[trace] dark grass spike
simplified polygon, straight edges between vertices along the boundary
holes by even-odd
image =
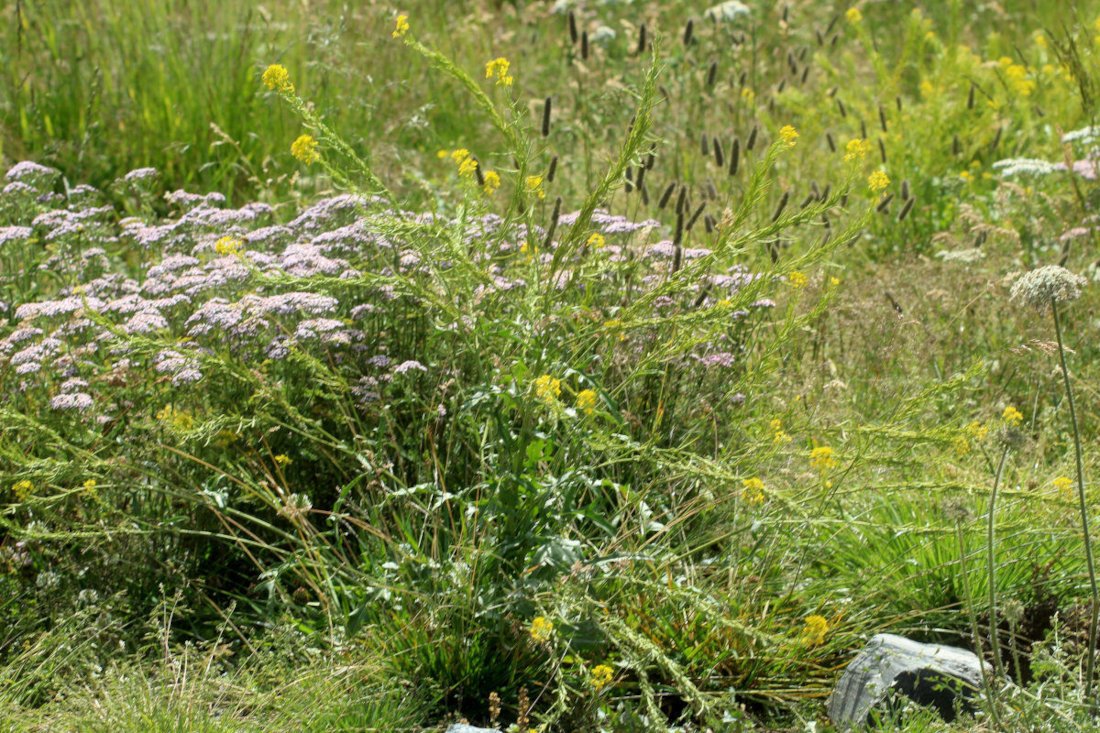
[[[589,42],[588,35],[587,31],[583,31],[581,35],[581,54],[582,60],[587,60],[589,55]]]
[[[878,107],[879,119],[881,128],[884,133],[888,132],[887,118],[886,117],[885,111],[881,104]]]
[[[739,87],[744,87],[746,83],[747,79],[747,71],[743,71],[739,77],[738,82]]]
[[[908,179],[902,180],[901,189],[901,198],[904,200],[908,200],[910,197],[910,185]]]
[[[686,231],[691,231],[695,224],[702,214],[707,204],[704,202],[699,205],[686,224]]]
[[[960,155],[961,151],[961,144],[959,138],[957,134],[953,135],[952,148],[952,154],[956,157]]]
[[[713,88],[716,82],[717,77],[718,65],[718,61],[712,61],[708,69],[706,83],[707,88]]]
[[[998,146],[1001,139],[1002,134],[1003,130],[1003,126],[999,126],[996,133],[995,137],[990,146],[990,150],[991,152],[995,151]]]
[[[576,45],[578,38],[578,31],[575,14],[572,10],[568,14],[568,26],[572,45]]]
[[[643,187],[645,180],[645,176],[647,169],[644,164],[638,166],[637,172],[635,178],[635,187],[639,189]]]
[[[821,197],[821,193],[817,183],[815,180],[812,180],[810,186],[811,192],[815,198],[820,199]]]
[[[837,96],[836,102],[839,112],[842,118],[847,118],[847,113],[846,108],[841,99]]]
[[[558,156],[555,155],[551,160],[548,170],[547,177],[547,182],[553,182],[555,176],[558,163]]]
[[[821,218],[822,223],[825,229],[831,229],[831,221],[825,213],[822,213]]]
[[[897,95],[895,99],[896,108],[898,112],[903,112],[903,104],[901,96]]]
[[[718,200],[718,190],[713,181],[708,179],[706,183],[706,190],[708,197],[712,200]]]
[[[690,46],[693,40],[694,26],[694,19],[689,19],[686,24],[683,35],[682,40],[684,47],[686,48]]]
[[[782,93],[785,88],[786,83],[787,79],[782,79],[777,86],[776,91],[777,94]]]
[[[967,110],[973,110],[975,103],[975,94],[976,88],[975,84],[971,82],[969,89],[967,101]]]
[[[803,46],[800,51],[798,55],[798,61],[805,63],[808,55],[809,50],[809,46]]]
[[[656,146],[648,153],[645,163],[646,170],[652,170],[654,167],[656,159]]]
[[[819,29],[815,29],[815,33],[817,42],[819,47],[824,46],[825,39],[823,35]]]
[[[887,164],[887,155],[885,146],[882,138],[878,138],[877,142],[878,144],[881,159],[883,164]]]
[[[825,186],[821,193],[820,198],[823,202],[829,198],[831,191],[831,183]]]
[[[547,234],[544,240],[543,247],[543,251],[549,251],[557,226],[561,211],[562,201],[562,197],[556,197],[555,204],[552,216],[547,230]]]
[[[730,157],[730,161],[728,171],[730,176],[734,176],[738,173],[740,152],[740,139],[735,137],[734,141],[731,148]]]
[[[648,206],[650,202],[648,188],[643,181],[639,187],[639,191],[642,201],[643,205]]]
[[[785,191],[771,219],[771,223],[775,223],[780,217],[788,204],[790,196],[790,190]]]
[[[783,8],[782,16],[782,20],[785,24],[789,22],[789,17],[790,5],[786,4]]]
[[[860,122],[861,138],[865,140],[868,138],[867,128],[865,122],[861,117]]]
[[[779,240],[776,238],[766,243],[766,245],[772,264],[777,264],[779,259]]]
[[[839,15],[834,15],[825,30],[826,35],[832,32],[839,21],[840,17]]]
[[[478,188],[483,188],[485,184],[484,174],[479,160],[475,156],[474,160],[475,164],[476,164],[474,170],[477,182]]]
[[[712,138],[714,156],[716,164],[719,168],[724,168],[725,164],[725,158],[722,144],[718,137]]]
[[[832,153],[836,153],[836,147],[834,139],[831,133],[827,132],[825,137],[827,145]]]
[[[674,247],[674,256],[672,268],[673,273],[677,272],[680,267],[682,255],[682,244],[684,229],[684,218],[682,213],[678,213],[677,218],[673,241]]]
[[[800,84],[805,85],[808,79],[809,74],[811,70],[811,66],[807,65],[804,69],[800,79]]]
[[[687,201],[687,195],[688,193],[687,186],[682,186],[680,190],[675,210],[678,215],[682,215],[684,211]]]
[[[658,207],[661,210],[665,209],[672,195],[675,191],[678,184],[674,181],[669,183],[659,200]]]
[[[830,42],[830,47],[834,49],[837,45],[839,40],[839,34],[834,34]]]
[[[835,98],[837,93],[839,89],[837,86],[833,86],[826,92],[826,96],[830,98]]]
[[[706,134],[702,132],[700,142],[700,151],[701,155],[705,156],[709,156],[710,152],[709,140]]]
[[[811,191],[804,199],[801,203],[799,207],[800,211],[804,209],[816,200],[815,196]]]
[[[627,167],[625,173],[625,190],[628,194],[632,192],[634,188],[633,181],[633,167]]]
[[[847,207],[849,199],[849,194],[846,193],[841,196],[840,201],[841,207]]]
[[[713,233],[716,228],[716,221],[711,215],[707,214],[704,218],[704,224],[706,233],[709,234]]]
[[[697,308],[701,306],[713,285],[708,282],[703,285],[698,296],[693,303],[693,308]]]
[[[898,222],[903,222],[910,212],[914,205],[916,200],[915,198],[909,198],[905,203],[903,207],[899,213],[897,219]]]
[[[647,34],[647,26],[645,22],[640,23],[637,50],[637,54],[641,55],[646,52],[648,43]]]
[[[754,125],[753,129],[751,131],[746,143],[746,150],[750,151],[754,149],[758,134],[758,126]]]
[[[888,209],[890,204],[894,198],[894,194],[887,194],[882,200],[876,207],[876,213],[885,213]]]
[[[545,99],[543,108],[541,133],[544,138],[549,136],[552,108],[552,98],[548,96]]]

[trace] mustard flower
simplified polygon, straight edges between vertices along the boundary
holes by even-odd
[[[869,141],[861,138],[856,138],[849,141],[846,145],[844,159],[845,162],[858,162],[863,161],[871,150],[871,145]]]
[[[597,692],[601,690],[613,681],[614,674],[613,669],[609,666],[605,664],[601,664],[592,669],[590,679],[590,683]]]
[[[792,442],[791,436],[783,429],[782,422],[778,417],[770,421],[769,426],[773,434],[773,442],[778,445]]]
[[[826,619],[821,615],[813,614],[806,617],[804,621],[805,625],[803,632],[803,642],[809,646],[817,646],[822,644],[829,629],[829,625]]]
[[[1002,414],[1002,418],[1008,426],[1018,427],[1022,424],[1023,416],[1019,410],[1013,406],[1009,405],[1004,410]]]
[[[595,232],[588,237],[586,244],[595,249],[603,248],[606,244],[605,238],[600,232]]]
[[[510,66],[510,62],[505,57],[499,57],[486,63],[485,72],[485,78],[491,78],[496,77],[496,84],[499,86],[511,86],[514,80],[512,76],[508,74]]]
[[[555,378],[547,374],[537,377],[534,384],[536,398],[541,401],[549,405],[555,403],[561,394],[561,387],[560,380]]]
[[[478,161],[471,157],[467,157],[459,164],[458,171],[459,175],[465,177],[469,177],[473,176],[478,167]]]
[[[285,454],[278,454],[273,457],[274,462],[281,467],[284,467],[292,463],[292,459]]]
[[[792,148],[796,145],[799,134],[793,126],[790,125],[786,125],[779,129],[779,137],[783,144],[788,148]]]
[[[240,238],[232,236],[223,236],[216,241],[215,246],[215,251],[221,255],[231,255],[240,253],[243,249],[245,243]]]
[[[540,200],[545,199],[546,195],[543,185],[543,176],[539,175],[533,175],[531,176],[527,176],[525,180],[527,191],[537,196]]]
[[[834,456],[834,451],[831,447],[825,446],[820,446],[812,449],[810,456],[810,464],[812,468],[822,473],[836,467],[837,462]]]
[[[867,179],[868,185],[871,191],[876,193],[886,188],[889,184],[890,180],[886,173],[880,169],[873,172]]]
[[[484,184],[483,185],[483,189],[486,195],[491,195],[501,187],[501,179],[498,173],[494,171],[485,171],[483,175]]]
[[[792,271],[788,276],[788,284],[795,289],[802,289],[808,282],[808,277],[803,273],[799,271]]]
[[[319,160],[318,143],[315,138],[307,134],[303,134],[294,141],[291,146],[291,152],[294,158],[295,158],[304,164],[309,165]]]
[[[32,493],[34,489],[33,483],[29,480],[23,479],[12,485],[11,489],[17,500],[21,502],[26,500]]]
[[[754,477],[742,480],[741,498],[746,504],[753,505],[758,505],[763,503],[765,499],[765,483],[758,477]]]
[[[279,64],[272,64],[267,67],[262,75],[262,82],[269,89],[283,93],[294,93],[294,87],[289,78],[289,74],[286,68]]]
[[[576,408],[589,416],[594,412],[598,399],[597,393],[591,389],[585,389],[578,393],[576,397]]]
[[[853,7],[846,10],[845,16],[848,22],[854,25],[856,25],[862,22],[863,18],[861,11],[857,7]]]
[[[554,624],[548,619],[542,616],[538,616],[532,620],[529,631],[531,638],[538,643],[545,643],[550,639],[554,631]]]
[[[392,38],[401,38],[409,31],[410,27],[408,20],[408,16],[404,14],[396,16],[395,28],[392,34]]]
[[[1073,481],[1069,478],[1065,476],[1060,476],[1052,480],[1053,486],[1061,492],[1068,493],[1072,487]]]

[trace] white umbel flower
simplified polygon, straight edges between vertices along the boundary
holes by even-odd
[[[1040,309],[1045,309],[1053,303],[1070,302],[1080,297],[1081,289],[1086,283],[1086,279],[1069,271],[1061,266],[1051,265],[1038,268],[1020,276],[1012,286],[1011,293],[1011,300]]]

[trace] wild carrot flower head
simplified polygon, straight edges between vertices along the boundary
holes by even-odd
[[[283,93],[293,93],[294,89],[293,83],[289,80],[289,74],[286,68],[280,64],[274,64],[268,66],[262,74],[262,83],[269,89]]]
[[[793,126],[789,125],[781,127],[778,134],[781,141],[788,148],[792,148],[796,145],[799,134]]]
[[[311,164],[319,160],[318,143],[315,138],[307,134],[303,134],[294,141],[291,146],[291,152],[294,158],[307,165]]]
[[[1013,285],[1011,291],[1011,300],[1042,310],[1049,307],[1054,303],[1070,302],[1079,298],[1081,293],[1081,287],[1086,284],[1086,279],[1058,265],[1050,265],[1035,269],[1019,277]]]
[[[396,17],[395,28],[392,34],[392,38],[401,38],[409,31],[410,27],[408,20],[408,15],[402,14]]]
[[[510,66],[510,62],[505,57],[499,57],[487,62],[485,69],[485,78],[496,78],[496,84],[499,86],[511,86],[515,78],[508,74]]]
[[[532,621],[529,630],[530,635],[533,640],[539,643],[547,642],[553,634],[554,630],[554,624],[548,619],[542,616],[537,616]]]

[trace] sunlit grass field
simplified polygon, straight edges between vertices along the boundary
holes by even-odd
[[[875,632],[970,648],[990,663],[974,714],[948,725],[928,711],[894,709],[867,723],[873,731],[1093,731],[1097,592],[1091,552],[1100,465],[1098,310],[1100,2],[817,2],[419,2],[400,7],[376,3],[21,0],[0,6],[0,437],[0,730],[22,731],[441,731],[454,721],[514,731],[830,731],[825,701],[847,663]]]

